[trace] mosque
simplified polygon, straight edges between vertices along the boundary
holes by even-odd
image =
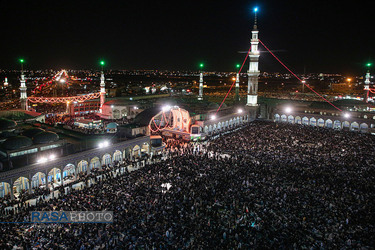
[[[0,154],[4,159],[8,160],[27,155],[35,155],[36,158],[17,167],[7,166],[7,171],[0,171],[0,198],[9,195],[11,199],[19,192],[30,192],[39,187],[64,185],[66,181],[75,180],[80,172],[89,173],[93,169],[124,160],[134,160],[147,156],[151,157],[162,152],[165,146],[157,134],[189,141],[203,140],[210,136],[238,127],[255,119],[258,112],[258,78],[259,74],[258,65],[259,55],[258,46],[259,42],[256,17],[251,38],[251,51],[249,51],[248,90],[245,104],[239,104],[227,107],[224,102],[220,104],[208,102],[204,95],[203,88],[204,73],[200,72],[198,96],[194,99],[184,100],[162,96],[156,100],[144,100],[140,97],[131,97],[119,99],[106,100],[105,77],[102,69],[100,80],[100,92],[83,96],[63,98],[54,98],[54,101],[64,101],[67,105],[67,113],[77,115],[95,113],[103,119],[134,119],[131,124],[111,129],[116,131],[116,135],[123,133],[131,135],[131,139],[115,142],[104,141],[96,148],[69,155],[59,156],[52,152],[59,152],[64,146],[64,141],[54,132],[40,128],[20,129],[19,124],[13,120],[3,118],[0,122],[1,137],[0,144]],[[43,102],[45,98],[27,97],[25,76],[22,69],[20,93],[21,109],[25,111],[29,111],[29,102]],[[238,99],[239,87],[239,74],[237,74],[236,85],[236,99]],[[1,170],[5,170],[1,164]]]

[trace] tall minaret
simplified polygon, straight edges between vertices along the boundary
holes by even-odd
[[[204,65],[203,64],[202,62],[200,65],[201,70],[200,72],[199,87],[199,91],[198,100],[203,100],[203,74],[202,69]]]
[[[27,110],[27,91],[26,93],[27,88],[25,83],[26,83],[25,77],[24,75],[23,66],[24,60],[22,59],[20,59],[21,65],[21,71],[20,88],[20,97],[21,109],[23,110]]]
[[[102,67],[100,81],[100,109],[100,113],[102,113],[102,108],[105,102],[105,97],[106,93],[105,86],[105,80],[103,67],[105,63],[106,62],[102,61],[100,63]]]
[[[365,85],[364,84],[365,96],[365,101],[367,104],[368,100],[369,93],[370,87],[370,74],[369,69],[366,74],[366,79],[364,83]]]
[[[246,106],[256,106],[257,104],[258,81],[258,78],[260,73],[258,69],[259,54],[258,47],[259,42],[258,38],[258,34],[259,32],[257,28],[257,13],[258,9],[257,6],[254,10],[255,15],[254,24],[252,32],[251,45],[251,50],[249,54],[250,64],[249,63],[248,78],[248,83],[247,102]]]
[[[238,71],[236,75],[235,90],[235,100],[236,102],[240,101],[239,90],[239,82],[240,84],[239,77],[239,73]]]

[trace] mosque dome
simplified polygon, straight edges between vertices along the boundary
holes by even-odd
[[[14,129],[17,125],[17,123],[15,121],[7,119],[1,118],[0,119],[0,130],[5,130]]]
[[[32,145],[33,144],[31,139],[25,136],[13,136],[15,137],[11,137],[5,140],[2,145],[6,150],[16,150],[24,147],[28,147]]]
[[[140,113],[135,117],[134,122],[135,123],[142,126],[147,126],[152,118],[156,115],[161,111],[161,107],[154,107],[146,109]]]
[[[215,109],[219,108],[219,104],[215,103],[209,103],[208,108],[209,109]]]
[[[116,129],[118,125],[117,123],[113,122],[111,123],[110,123],[106,125],[106,129]]]
[[[40,128],[31,128],[33,129],[28,129],[22,132],[24,133],[21,133],[25,136],[32,138],[37,134],[46,131]]]
[[[37,144],[42,144],[47,143],[54,142],[59,140],[59,136],[56,133],[48,131],[43,131],[33,136],[33,142]]]

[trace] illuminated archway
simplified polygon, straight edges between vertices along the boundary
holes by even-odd
[[[324,127],[325,123],[323,119],[321,118],[320,117],[317,121],[317,126],[320,127]]]
[[[40,172],[37,173],[32,177],[31,186],[32,189],[39,188],[41,186],[45,186],[46,184],[46,175],[44,173]]]
[[[29,179],[24,177],[19,177],[13,184],[13,193],[14,195],[23,193],[27,191],[30,187],[29,183]]]
[[[316,119],[317,118],[313,117],[311,118],[310,119],[310,125],[312,126],[316,126]]]
[[[2,198],[6,196],[11,194],[11,192],[10,188],[11,188],[9,183],[4,182],[0,182],[0,197]]]
[[[63,175],[64,181],[67,180],[74,180],[76,176],[74,175],[76,174],[75,171],[75,165],[73,164],[67,164],[63,169]]]
[[[48,183],[48,184],[59,185],[61,184],[61,170],[57,168],[54,168],[50,170],[47,177]]]
[[[88,164],[88,162],[84,160],[82,160],[78,163],[77,168],[77,173],[86,172],[87,172]]]
[[[100,168],[100,166],[101,166],[99,157],[95,157],[91,159],[90,164],[90,169],[96,168]]]
[[[288,117],[288,123],[294,123],[294,116],[290,115]]]
[[[118,119],[122,117],[121,116],[120,112],[121,114],[120,110],[116,109],[114,111],[113,109],[112,115],[114,119]]]
[[[342,127],[341,121],[337,120],[335,120],[333,124],[333,128],[336,129],[341,129]]]
[[[350,128],[350,124],[349,121],[346,121],[342,122],[342,129],[346,129],[345,130]]]
[[[284,113],[282,116],[281,114],[281,122],[287,122],[287,117]]]
[[[150,150],[150,147],[148,143],[146,142],[142,144],[141,153],[148,154],[149,154]]]
[[[113,162],[121,162],[122,160],[122,155],[121,151],[117,150],[116,150],[113,155]]]
[[[329,128],[333,128],[333,123],[331,119],[327,119],[325,122],[325,127]]]
[[[112,161],[110,160],[112,159],[111,155],[107,153],[108,154],[103,155],[102,160],[102,165],[110,165]]]
[[[132,151],[132,153],[133,157],[138,158],[136,157],[140,157],[141,153],[140,147],[137,145],[135,145]]]
[[[360,126],[360,132],[368,133],[366,132],[368,132],[368,128],[369,128],[368,124],[364,123],[361,123]]]
[[[309,121],[308,117],[303,117],[302,120],[302,124],[305,125],[309,125]]]
[[[130,159],[131,158],[131,154],[132,150],[130,147],[127,147],[124,151],[124,158],[126,159]]]
[[[295,119],[295,123],[297,124],[301,124],[302,122],[302,120],[300,116],[296,116]]]
[[[359,124],[356,122],[352,122],[350,126],[350,130],[355,131],[359,131]]]

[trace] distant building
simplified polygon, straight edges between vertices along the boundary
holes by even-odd
[[[24,129],[18,126],[17,123],[11,120],[0,118],[0,160],[4,166],[15,167],[26,165],[33,161],[36,161],[37,157],[41,155],[45,155],[53,153],[55,155],[63,155],[62,148],[65,144],[65,141],[60,139],[56,133],[39,128]]]
[[[131,101],[124,99],[115,99],[105,102],[102,108],[102,114],[103,118],[114,119],[129,118],[127,119],[133,118],[139,113],[143,111],[143,109],[140,109],[137,104],[136,104],[132,101]]]

